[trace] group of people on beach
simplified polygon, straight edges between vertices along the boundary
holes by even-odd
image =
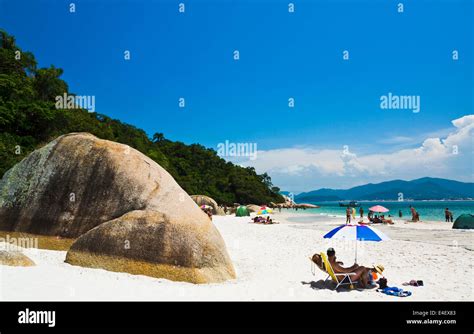
[[[394,224],[393,220],[390,218],[385,218],[385,215],[379,215],[375,214],[371,211],[369,211],[368,215],[368,219],[371,223],[378,224],[382,224],[380,223],[387,224]]]
[[[378,215],[371,211],[369,211],[367,217],[370,223],[377,223],[394,224],[393,220],[388,216],[390,218],[385,218],[385,214]],[[352,220],[356,220],[356,207],[346,207],[346,225],[351,223]],[[409,207],[411,215],[411,222],[420,222],[420,215],[414,207],[410,205]],[[447,207],[444,211],[445,217],[445,222],[453,222],[453,213]],[[359,223],[363,222],[364,214],[364,210],[361,206],[359,209],[360,218]],[[401,219],[403,216],[402,210],[399,210],[398,215]]]
[[[274,222],[268,215],[266,218],[261,216],[256,216],[252,219],[253,223],[260,224],[275,224],[278,222]]]
[[[369,211],[367,218],[372,223],[378,223],[395,224],[392,220],[390,214],[388,219],[383,215],[374,215],[375,212]],[[353,207],[346,207],[346,225],[351,223],[351,220],[356,220],[356,209]],[[409,207],[411,215],[411,222],[420,222],[420,215],[418,211],[411,205]],[[444,211],[445,218],[445,222],[453,222],[453,213],[447,207]],[[359,208],[360,218],[360,223],[363,219],[364,211],[362,207]],[[401,208],[398,213],[399,218],[403,218],[403,213]]]
[[[394,222],[389,218],[385,218],[385,215],[378,215],[371,211],[369,211],[367,217],[369,222],[372,223],[377,223],[394,224]],[[352,220],[356,220],[356,211],[355,207],[347,207],[346,210],[346,225],[351,223]],[[361,206],[359,209],[360,219],[359,223],[363,222],[364,214],[364,210]]]

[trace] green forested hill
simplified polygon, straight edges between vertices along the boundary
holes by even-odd
[[[168,140],[159,132],[150,139],[143,130],[97,113],[92,113],[82,109],[55,109],[55,97],[69,92],[67,83],[60,78],[64,70],[52,66],[48,68],[38,68],[33,53],[24,52],[16,45],[14,37],[0,30],[0,176],[34,149],[65,133],[76,132],[89,132],[101,138],[127,144],[147,155],[166,169],[189,194],[201,194],[210,196],[220,203],[231,204],[235,202],[263,204],[272,201],[277,202],[284,201],[278,193],[279,189],[272,186],[270,177],[266,174],[258,175],[253,168],[242,168],[220,158],[215,151],[197,144],[189,145]]]

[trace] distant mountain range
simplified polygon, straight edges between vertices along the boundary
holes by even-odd
[[[468,183],[445,179],[425,177],[411,181],[397,180],[388,181],[376,184],[368,184],[347,189],[332,189],[324,188],[308,192],[301,193],[295,196],[295,202],[312,202],[329,201],[352,200],[399,200],[399,194],[403,194],[403,199],[423,200],[460,199],[474,199],[474,183]]]

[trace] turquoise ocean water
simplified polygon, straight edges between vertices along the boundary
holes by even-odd
[[[421,220],[430,220],[445,221],[444,211],[447,207],[453,214],[454,220],[463,213],[474,214],[474,201],[405,201],[401,202],[397,201],[369,202],[359,201],[364,210],[364,215],[366,218],[369,207],[376,205],[381,205],[390,210],[390,211],[384,215],[391,215],[398,218],[398,214],[399,210],[402,210],[403,216],[402,218],[407,219],[411,218],[409,207],[411,205],[419,212]],[[338,202],[312,202],[321,207],[317,209],[309,209],[303,210],[299,209],[298,212],[340,216],[345,216],[345,207],[340,207]],[[359,208],[356,208],[357,216],[359,216]]]

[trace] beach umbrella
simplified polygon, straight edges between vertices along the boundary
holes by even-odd
[[[373,206],[369,208],[370,211],[380,213],[384,213],[389,211],[390,210],[380,205],[375,205],[377,206]]]
[[[262,210],[262,207],[261,210],[260,209],[257,213],[257,215],[262,215],[269,214],[273,213],[273,210],[269,208],[266,208]]]
[[[375,228],[366,225],[352,224],[347,225],[342,225],[335,228],[323,236],[324,238],[333,239],[331,238],[337,239],[352,240],[356,242],[355,253],[355,261],[357,264],[357,241],[371,241],[378,242],[382,241],[391,240],[384,233]]]

